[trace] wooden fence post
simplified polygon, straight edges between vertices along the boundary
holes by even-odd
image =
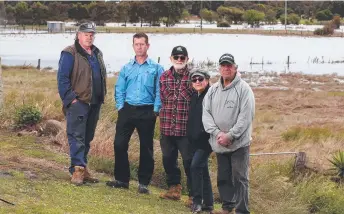
[[[37,68],[39,71],[41,67],[41,59],[38,59],[38,63]]]
[[[297,172],[301,171],[306,168],[306,153],[304,152],[300,152],[298,153],[297,153],[294,166],[294,170]]]

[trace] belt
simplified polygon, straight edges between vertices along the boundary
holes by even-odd
[[[125,102],[124,106],[129,108],[132,109],[153,109],[154,107],[154,105],[142,105],[136,106],[128,104],[130,103]]]

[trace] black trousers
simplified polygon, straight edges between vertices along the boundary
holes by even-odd
[[[145,106],[133,106],[125,103],[124,107],[118,112],[118,118],[116,126],[116,131],[114,143],[115,160],[115,164],[114,171],[115,179],[122,182],[129,183],[130,177],[130,172],[128,156],[128,151],[130,138],[135,128],[136,128],[139,136],[140,144],[140,158],[138,174],[138,179],[140,184],[147,185],[150,183],[154,169],[153,146],[154,129],[155,127],[156,117],[153,111],[153,105]]]
[[[178,166],[178,149],[180,152],[182,157],[184,169],[187,179],[187,185],[189,196],[192,196],[191,189],[191,179],[190,168],[192,160],[192,153],[188,139],[186,136],[171,136],[161,135],[160,143],[163,157],[163,164],[167,177],[167,184],[169,187],[175,185],[181,184],[181,172]]]

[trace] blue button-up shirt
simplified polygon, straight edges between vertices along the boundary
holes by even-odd
[[[132,59],[129,63],[123,66],[119,74],[119,76],[115,85],[115,95],[116,107],[119,111],[124,106],[124,102],[128,103],[135,106],[148,105],[154,105],[154,111],[158,113],[161,107],[159,79],[164,70],[161,65],[148,58],[143,64],[139,64],[136,59]]]

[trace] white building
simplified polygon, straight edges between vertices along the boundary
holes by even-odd
[[[47,21],[48,32],[51,33],[56,33],[65,32],[65,23],[61,21]]]

